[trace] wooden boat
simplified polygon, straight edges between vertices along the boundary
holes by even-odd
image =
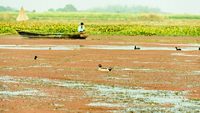
[[[32,32],[17,30],[15,30],[19,33],[18,34],[24,37],[33,38],[47,38],[62,39],[86,39],[87,37],[88,36],[84,33],[82,33],[68,34],[59,33],[51,34],[37,33]]]

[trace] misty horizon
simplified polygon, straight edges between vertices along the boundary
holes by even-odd
[[[45,0],[41,1],[37,0],[28,0],[24,1],[14,0],[1,0],[0,2],[0,6],[9,7],[11,7],[19,10],[22,6],[27,10],[30,11],[37,10],[35,11],[42,12],[47,11],[52,8],[54,9],[61,8],[68,4],[71,4],[77,8],[77,10],[82,11],[83,11],[96,8],[102,8],[110,6],[125,6],[129,7],[136,6],[141,6],[151,8],[156,8],[161,10],[161,12],[171,13],[186,14],[200,14],[200,6],[199,8],[200,1],[196,0],[172,0],[174,1],[166,0],[117,0],[119,1],[113,0],[105,0],[97,1],[93,0],[93,1],[88,0],[84,0],[84,2],[80,0],[59,0],[59,2],[56,0]]]

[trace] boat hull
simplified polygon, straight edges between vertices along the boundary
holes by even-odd
[[[69,34],[58,33],[54,34],[50,34],[36,33],[24,31],[19,30],[15,30],[19,33],[18,34],[24,37],[33,38],[47,38],[62,39],[86,39],[87,37],[88,36],[84,33]]]

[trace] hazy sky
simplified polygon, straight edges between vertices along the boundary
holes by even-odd
[[[187,13],[200,14],[200,0],[0,0],[0,5],[5,6],[9,6],[18,9],[22,6],[26,9],[29,10],[43,11],[47,11],[50,8],[59,8],[63,7],[67,4],[72,4],[79,10],[83,10],[92,8],[97,7],[102,7],[110,5],[125,5],[129,6],[136,5],[146,6],[156,8],[160,8],[163,12],[180,13]]]

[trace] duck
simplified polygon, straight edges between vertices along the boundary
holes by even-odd
[[[134,50],[140,50],[140,48],[136,46],[134,46]]]
[[[108,71],[106,72],[112,71],[113,68],[109,67],[108,68],[106,67],[102,67],[102,65],[100,63],[98,66],[98,70],[101,71]]]
[[[36,56],[34,56],[34,60],[35,60],[39,57]]]
[[[175,47],[177,51],[181,51],[181,48]]]

